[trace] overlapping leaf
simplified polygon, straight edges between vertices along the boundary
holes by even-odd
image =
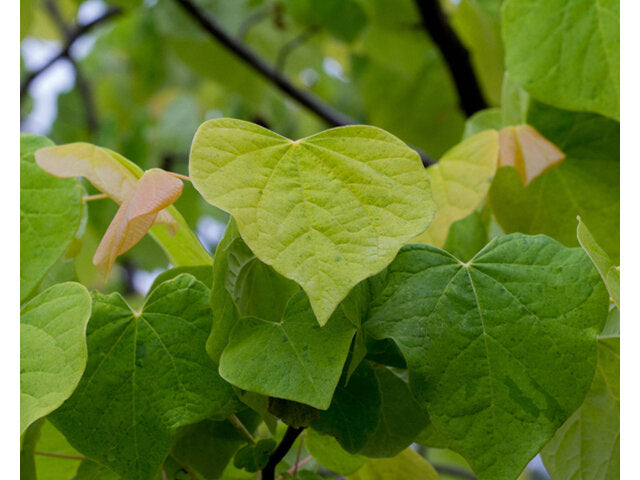
[[[176,428],[228,411],[233,394],[231,387],[220,378],[213,363],[206,354],[204,347],[211,323],[211,311],[208,306],[208,289],[189,275],[184,274],[159,286],[150,295],[140,313],[133,312],[118,294],[106,295],[93,293],[94,307],[87,331],[89,357],[86,371],[76,391],[50,418],[78,450],[112,469],[126,479],[152,479],[158,472],[173,442]]]
[[[598,365],[591,387],[583,404],[556,433],[553,438],[540,453],[547,469],[553,478],[574,478],[582,480],[615,480],[620,478],[620,351],[620,338],[601,338],[598,343]]]
[[[620,43],[619,38],[619,0],[539,0],[534,2],[526,0],[506,0],[503,10],[503,36],[506,48],[506,67],[510,74],[528,91],[536,98],[551,105],[571,110],[596,112],[619,120],[620,87],[619,82],[620,69],[619,62]]]
[[[428,180],[417,154],[396,138],[380,129],[366,126],[351,126],[332,129],[298,141],[292,141],[251,123],[230,119],[217,119],[205,122],[196,133],[190,156],[190,175],[195,186],[207,201],[231,213],[235,219],[243,239],[259,259],[302,286],[308,296],[319,323],[324,324],[340,302],[357,283],[387,265],[394,257],[402,243],[420,233],[428,226],[434,211]]]
[[[316,461],[317,460],[323,466],[336,473],[343,475],[351,474],[358,470],[367,459],[363,456],[350,454],[344,450],[333,436],[329,435],[323,435],[312,429],[307,429],[305,439],[305,446]]]
[[[594,238],[585,224],[578,217],[578,223],[577,236],[580,244],[589,256],[599,272],[607,288],[611,297],[620,309],[620,266],[616,266],[611,260],[609,256],[600,246]]]
[[[428,168],[427,172],[430,178],[433,198],[437,207],[435,217],[427,230],[411,241],[425,243],[441,247],[444,245],[450,227],[454,222],[467,216],[475,210],[486,197],[497,168],[499,147],[498,134],[495,130],[488,130],[465,140],[445,154],[437,164]]]
[[[347,480],[385,480],[389,479],[400,480],[411,480],[415,479],[428,480],[439,480],[439,475],[430,463],[413,450],[408,448],[393,458],[377,459],[367,459],[363,466],[354,474],[347,476]]]
[[[58,179],[42,171],[34,162],[34,152],[43,147],[50,147],[53,143],[45,137],[23,133],[20,138],[20,299],[21,303],[29,298],[48,271],[62,256],[80,226],[82,215],[82,190],[76,179]]]
[[[138,180],[143,176],[144,172],[135,164],[113,151],[87,143],[72,143],[65,145],[43,148],[37,152],[36,161],[41,168],[55,176],[68,177],[84,176],[99,190],[106,194],[120,205],[134,194]],[[211,256],[206,252],[175,207],[169,206],[159,211],[150,232],[151,236],[156,240],[165,251],[174,266],[210,265]]]
[[[85,287],[76,283],[63,283],[51,287],[34,298],[22,308],[20,319],[20,430],[22,434],[31,423],[58,408],[73,392],[83,374],[87,360],[87,348],[85,338],[86,327],[91,311],[91,298]]]
[[[566,157],[558,166],[542,174],[525,187],[516,171],[510,168],[499,168],[491,187],[489,195],[492,210],[501,227],[508,233],[517,232],[531,234],[544,233],[569,246],[578,246],[576,235],[576,216],[580,216],[613,262],[619,264],[619,210],[620,200],[619,123],[597,115],[562,111],[533,101],[528,107],[527,122],[564,152]]]
[[[582,402],[593,377],[596,360],[596,335],[603,327],[608,305],[607,294],[597,272],[582,249],[569,249],[545,236],[530,237],[516,234],[497,238],[469,262],[464,263],[436,248],[417,245],[405,247],[391,265],[371,281],[373,299],[365,329],[376,338],[393,338],[407,358],[412,390],[426,402],[430,418],[439,433],[443,434],[450,448],[462,454],[469,462],[480,479],[514,479],[528,462],[552,436],[556,430]]]

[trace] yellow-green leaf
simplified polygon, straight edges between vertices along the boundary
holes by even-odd
[[[417,453],[409,448],[392,458],[368,459],[360,469],[354,474],[347,476],[347,480],[414,480],[418,479],[423,480],[437,480],[440,478],[438,474],[431,464]]]
[[[350,126],[331,129],[301,140],[292,141],[255,124],[224,118],[206,121],[196,132],[190,155],[190,176],[195,186],[208,202],[229,212],[235,219],[241,236],[258,258],[286,277],[296,281],[307,293],[318,322],[324,325],[340,302],[357,283],[380,270],[393,260],[401,245],[426,229],[435,211],[428,180],[417,153],[392,135],[378,128],[367,126]]]
[[[415,243],[426,243],[440,247],[444,245],[451,225],[456,221],[466,217],[476,209],[486,197],[497,167],[499,146],[498,133],[494,130],[487,130],[465,140],[447,152],[437,164],[426,169],[431,181],[432,195],[437,207],[436,215],[428,229],[411,241]]]

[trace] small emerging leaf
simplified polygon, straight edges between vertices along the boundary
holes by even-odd
[[[234,458],[234,465],[237,468],[242,468],[249,472],[256,472],[264,468],[269,460],[269,456],[276,446],[276,441],[272,439],[264,439],[258,441],[256,445],[247,445],[241,448],[236,454]]]
[[[526,187],[532,180],[559,164],[565,157],[564,153],[551,142],[544,137],[534,128],[528,125],[507,126],[499,132],[500,151],[499,156],[499,167],[511,166],[517,170],[523,183]]]
[[[129,167],[122,157],[113,151],[87,143],[77,143],[40,148],[35,154],[36,162],[41,169],[55,176],[65,178],[83,176],[88,180],[99,190],[121,205],[129,197],[136,188],[138,177]],[[177,230],[177,224],[174,218],[167,212],[162,212],[158,215],[157,223],[166,224],[169,229]]]
[[[135,188],[123,202],[107,230],[94,256],[93,263],[108,275],[117,257],[129,250],[140,241],[153,224],[161,210],[172,204],[182,194],[182,183],[179,179],[160,169],[150,169],[136,183]]]

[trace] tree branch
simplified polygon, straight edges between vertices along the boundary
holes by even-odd
[[[449,23],[446,15],[442,8],[439,0],[416,0],[416,4],[421,15],[423,24],[430,36],[441,52],[453,78],[458,94],[461,108],[468,117],[480,110],[487,108],[487,104],[484,98],[474,71],[471,64],[469,53],[459,39]]]
[[[274,480],[275,476],[275,469],[277,465],[285,456],[291,448],[297,438],[304,429],[302,428],[298,429],[290,426],[289,425],[280,443],[270,455],[267,465],[262,470],[262,480]]]
[[[330,106],[310,92],[300,89],[292,83],[278,70],[272,66],[244,44],[231,36],[206,12],[198,7],[190,0],[175,0],[205,31],[287,95],[332,126],[342,126],[356,123],[353,119]],[[436,162],[433,158],[418,148],[412,147],[420,155],[423,165],[427,166]]]
[[[69,33],[63,46],[60,52],[39,69],[29,74],[21,85],[20,92],[20,100],[22,102],[32,82],[41,74],[59,60],[69,56],[69,52],[74,43],[81,37],[97,26],[105,22],[121,13],[121,9],[117,7],[108,9],[105,14],[86,24],[77,26]]]

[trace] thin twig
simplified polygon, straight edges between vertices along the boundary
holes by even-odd
[[[285,64],[286,60],[290,53],[303,44],[318,32],[321,28],[317,25],[312,25],[301,33],[284,44],[279,51],[275,63],[275,68],[280,71],[284,71]]]
[[[38,451],[34,451],[34,454],[37,455],[52,457],[65,459],[76,460],[81,460],[79,461],[85,460],[85,456],[80,456],[63,454],[51,452]]]
[[[461,108],[468,117],[480,110],[487,108],[487,104],[480,88],[479,83],[470,61],[469,53],[457,36],[450,24],[439,0],[416,0],[416,4],[421,15],[423,24],[431,38],[438,47],[451,73],[458,93]]]
[[[300,437],[300,439],[296,457],[296,461],[293,468],[293,477],[295,478],[297,477],[297,473],[298,465],[300,462],[300,458],[304,441],[304,432]]]
[[[275,476],[275,469],[279,462],[283,459],[295,442],[297,438],[303,430],[302,428],[298,429],[290,426],[289,425],[280,443],[270,455],[267,464],[262,470],[262,480],[274,480]]]
[[[246,439],[253,445],[257,444],[253,436],[246,427],[234,413],[229,417],[229,421],[246,437]]]
[[[310,92],[297,87],[292,83],[278,70],[272,66],[244,44],[231,36],[206,12],[198,7],[190,0],[175,0],[205,31],[273,84],[284,93],[321,118],[332,126],[342,126],[356,123],[353,119],[327,104]],[[421,150],[415,147],[411,147],[420,155],[423,165],[428,166],[436,162],[433,158]]]
[[[45,65],[28,75],[21,85],[20,92],[21,103],[25,97],[30,85],[37,77],[48,69],[59,60],[63,58],[68,57],[70,49],[77,40],[94,28],[121,13],[121,9],[117,7],[113,7],[108,10],[101,16],[86,24],[76,26],[69,34],[60,52],[48,61]]]
[[[104,199],[109,198],[109,195],[105,193],[100,193],[102,194],[98,194],[83,196],[82,199],[85,202]]]
[[[239,39],[244,39],[251,28],[256,25],[269,16],[269,9],[263,9],[256,12],[247,17],[238,29],[237,35]]]

